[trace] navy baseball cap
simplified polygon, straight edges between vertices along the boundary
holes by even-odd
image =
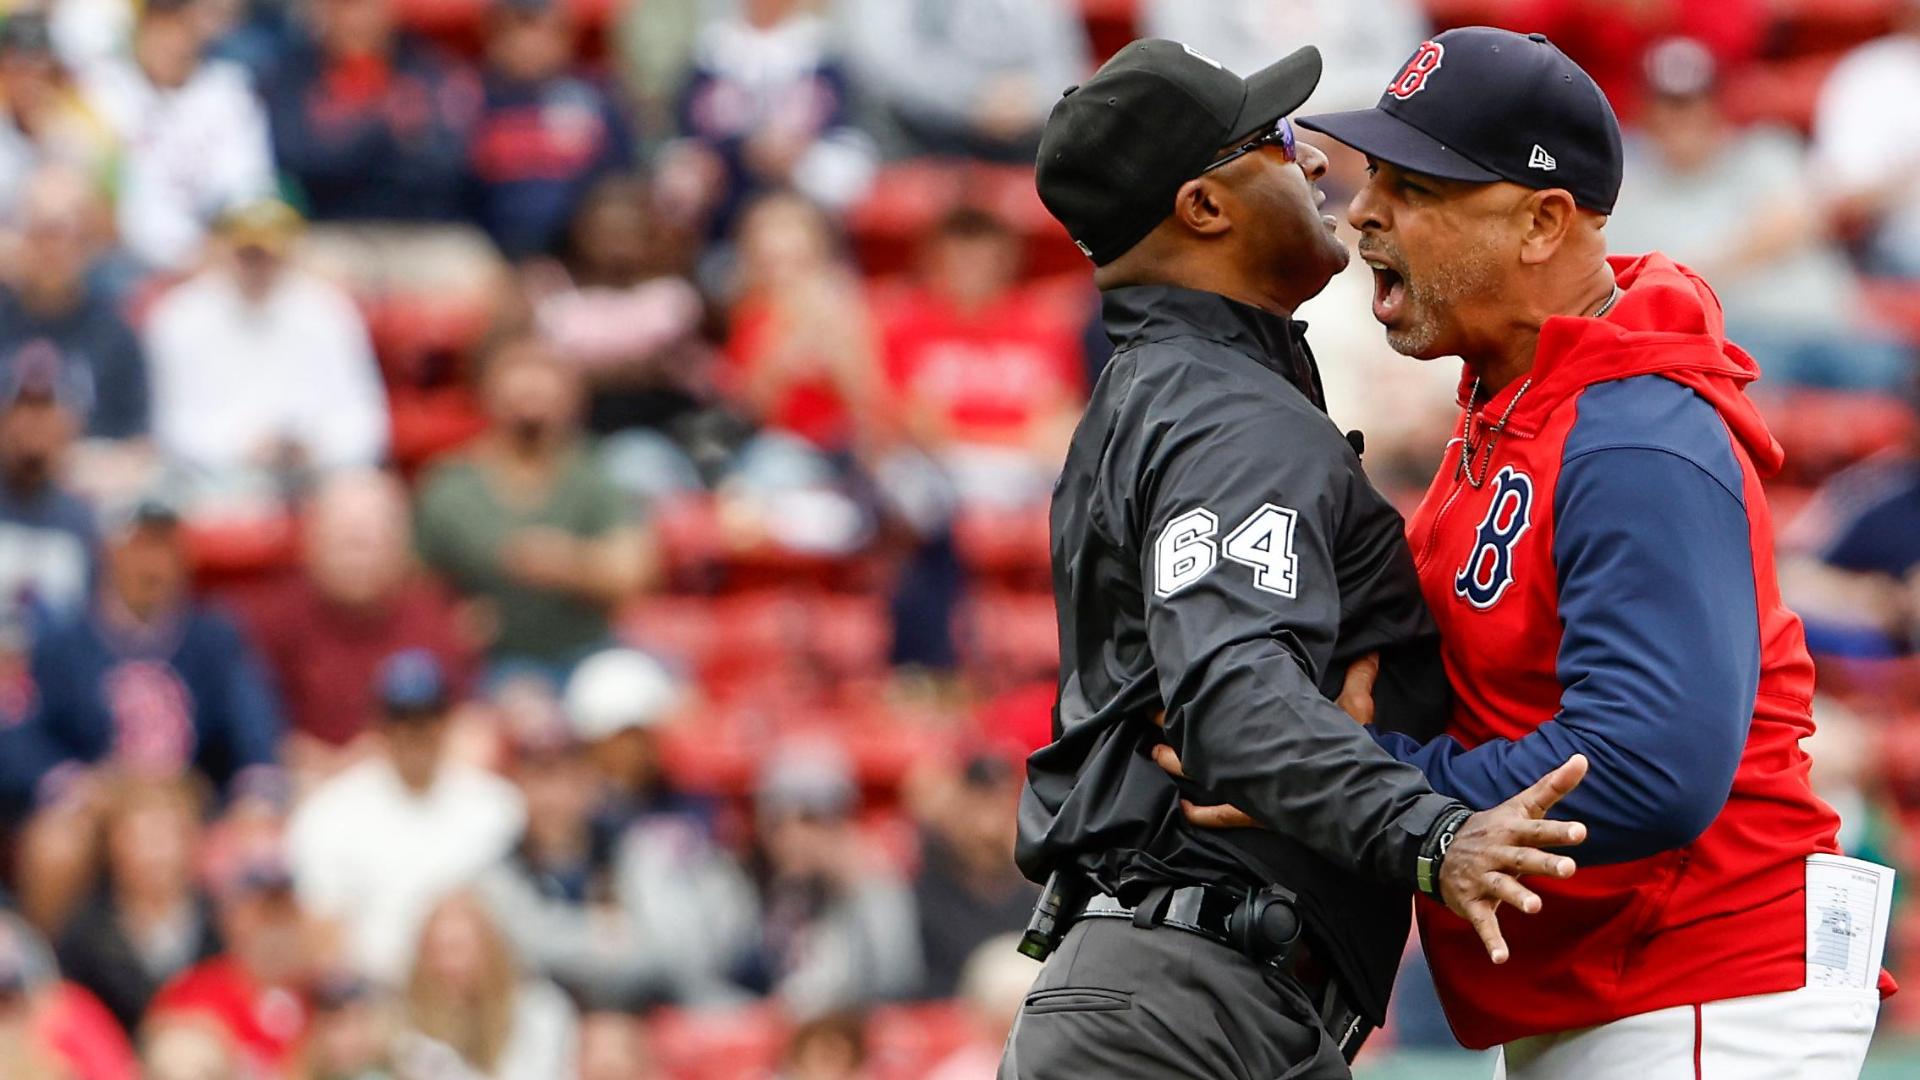
[[[1371,109],[1300,118],[1298,125],[1330,136],[1374,158],[1413,172],[1454,180],[1485,183],[1507,180],[1534,189],[1563,188],[1582,208],[1610,215],[1622,181],[1623,155],[1619,125],[1610,103],[1591,77],[1540,33],[1525,35],[1484,26],[1449,30],[1421,44]]]
[[[1051,111],[1042,134],[1036,165],[1036,186],[1042,202],[1096,266],[1110,262],[1133,247],[1172,213],[1175,194],[1232,142],[1267,131],[1304,102],[1318,84],[1322,66],[1319,51],[1307,46],[1244,79],[1188,45],[1164,39],[1143,39],[1127,44],[1084,83],[1067,89]]]
[[[441,665],[432,652],[423,648],[412,648],[392,654],[379,667],[375,681],[380,703],[392,718],[408,718],[434,715],[445,710],[450,700],[448,681]]]

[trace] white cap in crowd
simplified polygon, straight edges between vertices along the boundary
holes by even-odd
[[[682,700],[682,688],[672,674],[658,661],[644,653],[628,648],[613,648],[592,655],[578,665],[565,686],[564,709],[577,737],[585,741],[597,741],[631,728],[652,728],[667,720]]]

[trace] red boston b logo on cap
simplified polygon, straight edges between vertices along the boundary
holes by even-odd
[[[1444,46],[1434,41],[1426,41],[1418,48],[1401,73],[1389,86],[1386,92],[1401,100],[1406,100],[1425,87],[1429,75],[1440,67],[1444,54]]]

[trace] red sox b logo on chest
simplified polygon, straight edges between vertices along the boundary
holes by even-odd
[[[1389,86],[1386,92],[1398,99],[1405,100],[1425,88],[1429,76],[1441,66],[1444,54],[1444,46],[1434,41],[1426,41],[1418,48],[1401,73]]]
[[[1474,546],[1454,579],[1454,592],[1477,609],[1485,610],[1496,604],[1514,580],[1512,548],[1530,527],[1534,484],[1529,476],[1510,465],[1503,468],[1494,479],[1494,490],[1485,515],[1476,529]]]

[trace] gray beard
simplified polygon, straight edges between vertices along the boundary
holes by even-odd
[[[1412,317],[1402,328],[1386,330],[1387,342],[1397,353],[1415,357],[1429,355],[1439,342],[1443,331],[1441,314],[1462,298],[1490,292],[1497,278],[1498,243],[1493,237],[1485,237],[1418,280],[1405,277],[1406,309]]]

